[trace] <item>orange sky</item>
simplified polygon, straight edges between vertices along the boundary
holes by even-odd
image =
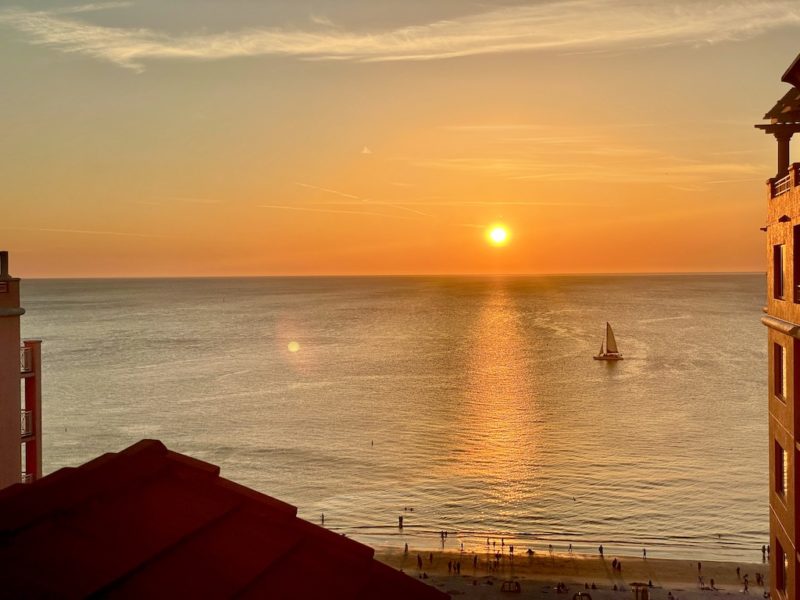
[[[4,116],[0,146],[0,247],[12,251],[12,274],[25,277],[319,274],[554,273],[763,270],[764,179],[774,174],[775,142],[751,127],[786,89],[778,78],[799,50],[800,8],[793,2],[678,2],[650,8],[628,1],[442,3],[322,2],[301,4],[277,1],[259,4],[169,3],[146,1],[85,5],[54,1],[0,9],[0,107]],[[514,234],[510,244],[496,249],[485,242],[486,226],[503,221]]]

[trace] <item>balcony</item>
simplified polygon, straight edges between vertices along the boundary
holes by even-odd
[[[798,177],[798,167],[800,167],[800,163],[794,163],[788,167],[790,168],[786,176],[777,179],[773,178],[769,180],[770,194],[770,198],[776,198],[791,191],[796,186],[800,184],[800,177]]]
[[[33,353],[32,348],[28,347],[20,347],[20,366],[21,374],[33,373]]]
[[[791,190],[792,184],[790,175],[787,175],[784,177],[774,181],[772,185],[772,197],[774,198]]]
[[[33,411],[29,410],[21,410],[21,436],[24,437],[32,435],[34,432],[34,426]]]

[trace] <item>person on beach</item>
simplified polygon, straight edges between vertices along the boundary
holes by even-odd
[[[553,548],[552,544],[549,544],[549,552],[552,556],[553,552]]]
[[[527,555],[530,557],[534,555],[534,551],[532,549],[528,548],[527,551]]]
[[[702,566],[701,562],[698,561],[697,565],[698,571],[698,573],[700,573],[702,568]]]
[[[568,553],[571,555],[573,552],[573,548],[571,543],[570,542],[568,549]]]
[[[418,567],[421,571],[422,568],[422,564],[423,564],[422,558],[420,554],[418,554],[417,559]]]
[[[737,579],[740,579],[740,568],[738,565],[736,568]]]
[[[476,568],[477,568],[477,566],[478,558],[476,554],[473,559],[473,567]]]
[[[612,562],[612,569],[615,570],[616,570],[617,563],[617,559],[615,557]]]
[[[762,550],[762,562],[766,562],[766,545],[762,545],[761,552]]]
[[[325,523],[325,516],[323,512],[321,515],[321,524],[324,525]]]
[[[407,555],[409,550],[408,549],[408,545],[409,544],[405,543],[404,548],[404,554]]]
[[[601,543],[598,549],[601,559],[604,555],[603,550],[603,546]]]
[[[646,548],[643,548],[643,560],[646,560],[647,558],[647,553]]]

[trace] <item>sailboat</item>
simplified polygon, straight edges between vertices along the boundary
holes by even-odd
[[[592,357],[596,360],[603,360],[610,361],[623,360],[623,356],[619,353],[613,331],[608,321],[606,324],[606,337],[604,342],[601,342],[601,346],[599,354]]]

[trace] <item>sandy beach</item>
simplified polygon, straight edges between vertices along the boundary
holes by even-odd
[[[419,553],[423,559],[422,570],[417,567],[417,553],[411,548],[406,556],[402,550],[377,549],[376,558],[415,577],[425,573],[429,584],[456,597],[483,599],[517,596],[500,590],[504,581],[518,581],[524,598],[572,598],[576,592],[588,592],[593,600],[602,599],[635,598],[634,583],[653,584],[649,591],[651,598],[667,600],[670,592],[676,600],[694,599],[736,595],[762,598],[765,587],[755,585],[756,573],[764,575],[768,589],[768,564],[702,561],[700,574],[703,578],[706,590],[700,587],[698,561],[617,556],[606,555],[603,560],[597,555],[537,553],[533,556],[515,556],[513,560],[509,557],[507,550],[496,569],[488,563],[491,559],[487,553],[477,554],[478,566],[472,566],[476,553],[444,551],[434,552],[432,562],[428,551]],[[448,562],[461,561],[461,575],[448,573]],[[611,566],[615,557],[622,561],[622,572],[616,571]],[[555,588],[562,581],[568,588],[567,593],[558,593]],[[744,575],[749,575],[749,593],[744,595]],[[584,589],[587,582],[591,588],[593,582],[597,589]],[[709,589],[712,578],[716,590]],[[736,568],[740,569],[741,576],[737,577]]]

